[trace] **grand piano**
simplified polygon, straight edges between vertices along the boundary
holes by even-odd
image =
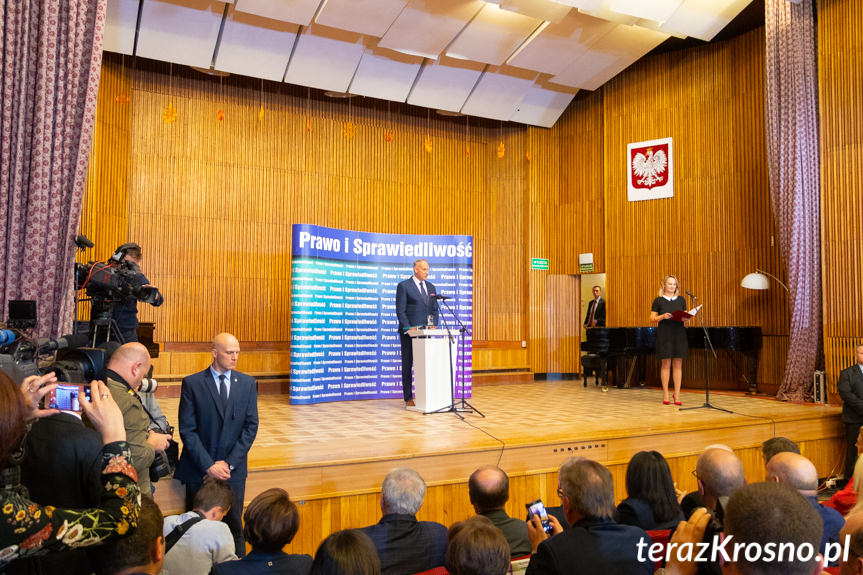
[[[586,333],[587,341],[582,343],[581,350],[589,355],[582,357],[582,364],[595,364],[605,387],[609,366],[615,371],[615,382],[619,388],[632,383],[633,376],[636,371],[639,384],[644,382],[645,364],[645,357],[655,353],[656,327],[597,327],[587,329]],[[742,374],[748,384],[749,392],[754,394],[757,390],[757,372],[760,351],[762,347],[762,327],[746,326],[717,326],[706,328],[714,348],[718,353],[722,350],[743,354],[745,361],[741,368]],[[704,330],[700,327],[686,327],[689,349],[705,349]],[[617,375],[622,370],[627,373],[625,378]],[[585,358],[592,360],[585,362]]]

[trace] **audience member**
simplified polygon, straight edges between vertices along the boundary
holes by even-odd
[[[681,499],[679,494],[681,508],[685,517],[691,517],[692,514],[696,509],[706,507],[701,494],[697,488],[695,491],[687,493]],[[730,447],[724,444],[712,444],[707,446],[703,449],[702,453],[710,449],[721,449],[733,454],[734,452]]]
[[[669,466],[663,455],[656,451],[644,451],[634,454],[627,467],[625,482],[628,497],[617,506],[618,523],[636,526],[646,530],[661,530],[676,527],[684,518],[677,496]]]
[[[226,481],[208,478],[194,496],[193,511],[165,518],[163,530],[166,541],[166,553],[162,575],[195,575],[210,572],[214,564],[236,559],[234,540],[229,527],[221,521],[232,505],[233,493]]]
[[[444,565],[447,540],[447,528],[437,522],[417,521],[416,514],[422,505],[426,490],[425,482],[417,472],[408,468],[397,468],[388,473],[382,484],[381,505],[383,516],[377,524],[362,529],[373,541],[381,562],[381,570],[384,575],[402,575],[420,572]]]
[[[837,390],[843,402],[842,413],[842,420],[845,426],[846,438],[846,452],[843,476],[850,479],[855,464],[856,458],[854,443],[861,430],[863,423],[863,342],[855,345],[854,354],[855,363],[841,371],[837,384]]]
[[[863,506],[858,507],[858,494],[863,485],[863,460],[860,456],[863,451],[863,428],[856,439],[855,447],[857,452],[857,458],[854,469],[853,475],[843,488],[835,492],[829,501],[825,501],[824,505],[834,508],[843,515],[847,515],[853,512],[859,511]]]
[[[271,488],[261,493],[250,503],[243,516],[243,533],[252,550],[248,555],[237,561],[230,561],[219,563],[213,566],[212,575],[225,575],[266,573],[274,575],[306,575],[311,571],[312,559],[310,555],[286,554],[281,549],[291,542],[299,529],[299,512],[286,491],[280,488]]]
[[[479,514],[463,522],[457,522],[449,529],[446,556],[446,565],[448,572],[452,575],[505,575],[509,573],[510,561],[510,547],[503,533],[489,518]]]
[[[356,529],[350,529],[336,532],[328,536],[321,544],[316,552],[312,568],[311,575],[380,575],[381,571],[380,561],[373,543],[369,537],[361,531]]]
[[[39,505],[23,495],[19,485],[4,483],[0,488],[0,551],[0,572],[16,559],[96,545],[125,533],[137,523],[139,508],[139,493],[123,426],[122,415],[104,383],[95,380],[91,385],[93,399],[81,403],[83,410],[102,437],[102,495],[100,507],[76,510]],[[27,377],[18,389],[5,372],[0,371],[0,470],[14,478],[13,468],[20,462],[20,445],[29,420],[56,414],[56,410],[39,410],[38,405],[42,398],[55,388],[56,377],[52,374]]]
[[[724,523],[724,509],[731,495],[746,484],[743,464],[730,448],[724,446],[708,447],[698,459],[695,472],[702,503],[711,515],[711,521],[708,523],[703,541],[710,543],[722,530]],[[721,571],[718,559],[697,564],[700,575],[718,575]]]
[[[823,525],[823,537],[820,543],[819,552],[824,554],[827,543],[834,543],[839,541],[839,532],[844,524],[844,519],[838,511],[820,504],[817,499],[818,481],[818,473],[813,463],[801,455],[785,451],[774,456],[767,464],[767,480],[786,485],[796,490],[809,501],[820,517]]]
[[[505,510],[505,505],[509,498],[509,480],[507,474],[497,466],[485,466],[479,468],[470,476],[468,484],[470,502],[477,514],[488,518],[503,533],[509,546],[511,557],[518,557],[530,554],[531,548],[527,535],[527,527],[526,522],[519,519],[510,517]]]
[[[115,539],[99,548],[90,551],[91,562],[96,575],[157,575],[161,570],[165,553],[165,543],[162,535],[163,517],[159,508],[149,495],[142,495],[137,528],[125,537]]]
[[[822,527],[817,513],[805,497],[782,485],[766,482],[745,486],[734,493],[728,501],[726,508],[724,532],[727,537],[732,537],[735,544],[756,545],[765,550],[766,543],[791,543],[796,551],[806,544],[813,549],[810,560],[803,560],[805,553],[788,554],[785,561],[770,561],[765,553],[755,560],[746,553],[739,553],[736,560],[732,555],[729,571],[733,568],[742,575],[752,574],[767,575],[813,575],[821,572],[816,549],[822,537]]]
[[[800,454],[800,450],[797,444],[788,438],[782,437],[774,437],[764,441],[762,444],[762,453],[765,465],[771,460],[774,455],[784,452],[790,452]]]
[[[604,573],[624,575],[629,574],[653,574],[653,564],[649,562],[639,562],[637,554],[637,543],[642,542],[650,544],[651,540],[645,531],[638,527],[618,524],[613,519],[615,511],[614,503],[613,480],[610,471],[600,464],[584,458],[571,458],[562,465],[559,471],[558,488],[566,520],[573,527],[565,532],[556,518],[548,516],[553,528],[553,536],[549,537],[544,531],[538,516],[533,516],[528,524],[528,532],[534,551],[527,569],[527,575],[571,575]]]
[[[102,439],[99,433],[83,424],[80,413],[72,411],[64,411],[35,421],[25,439],[25,456],[21,464],[21,481],[28,490],[30,499],[44,505],[65,508],[80,509],[98,506],[104,489],[102,485]],[[86,551],[82,549],[74,549],[67,552],[60,552],[19,561],[9,567],[7,574],[14,575],[21,573],[63,573],[67,575],[90,575],[92,571]]]
[[[120,408],[123,415],[127,439],[132,453],[132,460],[138,475],[138,484],[142,493],[148,495],[152,492],[149,472],[156,450],[163,451],[168,448],[170,436],[150,431],[150,419],[145,410],[137,393],[143,379],[149,371],[151,362],[148,350],[140,343],[132,342],[120,346],[112,355],[107,366],[106,378],[108,387]]]

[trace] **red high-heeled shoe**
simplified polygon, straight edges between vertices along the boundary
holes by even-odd
[[[677,398],[676,394],[672,394],[673,402],[674,400],[674,405],[678,406],[682,406],[682,402]]]
[[[668,400],[664,400],[662,401],[663,405],[670,405],[671,402]]]

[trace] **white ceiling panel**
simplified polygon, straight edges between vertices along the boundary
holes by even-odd
[[[225,24],[215,65],[216,69],[244,75],[276,81],[282,81],[299,28],[296,24],[261,17],[236,11],[232,9]]]
[[[406,100],[419,71],[423,60],[421,57],[408,55],[388,50],[379,48],[366,50],[357,69],[348,91],[353,94],[401,102]]]
[[[507,62],[511,65],[552,74],[557,74],[567,67],[570,63],[580,58],[589,51],[591,46],[618,25],[573,10],[561,23],[548,26],[515,56]]]
[[[572,9],[571,7],[548,0],[499,0],[495,2],[503,9],[534,18],[547,21],[554,23],[558,23],[563,20]],[[487,0],[493,3],[494,0]]]
[[[251,14],[306,26],[311,22],[322,0],[235,0],[237,10]]]
[[[382,37],[407,3],[407,0],[327,0],[316,17],[315,22],[322,25],[338,28],[374,37]]]
[[[168,62],[210,68],[226,3],[210,0],[146,0],[143,4],[140,23],[136,55]]]
[[[558,91],[547,90],[536,86],[532,86],[519,105],[515,113],[510,117],[509,121],[549,128],[553,126],[565,110],[574,97],[576,90],[571,93],[566,93]]]
[[[527,94],[533,87],[538,73],[510,67],[495,67],[485,71],[466,102],[460,111],[464,114],[506,121],[515,113],[519,105]]]
[[[346,92],[356,69],[366,49],[364,37],[355,33],[314,24],[303,30],[298,39],[285,76],[285,82],[326,90]]]
[[[476,14],[483,8],[484,4],[481,0],[411,0],[395,20],[379,42],[378,46],[409,54],[423,56],[427,58],[436,59],[472,18]]]
[[[679,9],[664,23],[657,29],[676,35],[691,36],[706,41],[710,41],[748,5],[752,0],[685,0]]]
[[[525,16],[501,9],[496,4],[486,4],[483,8],[448,47],[446,53],[448,57],[466,59],[500,66],[543,22],[538,19]]]
[[[460,111],[480,77],[485,65],[474,62],[441,57],[438,61],[426,60],[406,102],[412,105],[455,112]]]
[[[139,0],[108,0],[106,8],[106,21],[103,42],[103,50],[118,53],[131,55],[134,50],[134,40],[137,23]]]
[[[583,89],[594,90],[615,76],[621,71],[639,59],[668,38],[668,34],[642,28],[619,25],[600,39],[591,47],[591,51],[572,63],[563,71],[550,80],[555,83]]]

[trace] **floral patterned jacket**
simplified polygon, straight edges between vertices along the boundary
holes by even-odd
[[[13,489],[0,489],[0,572],[12,561],[20,558],[77,548],[98,545],[117,535],[123,535],[131,528],[136,528],[141,499],[135,470],[130,461],[130,451],[126,442],[114,442],[103,446],[103,475],[105,489],[101,501],[101,507],[81,510],[61,509],[50,506],[41,506],[23,497]]]

